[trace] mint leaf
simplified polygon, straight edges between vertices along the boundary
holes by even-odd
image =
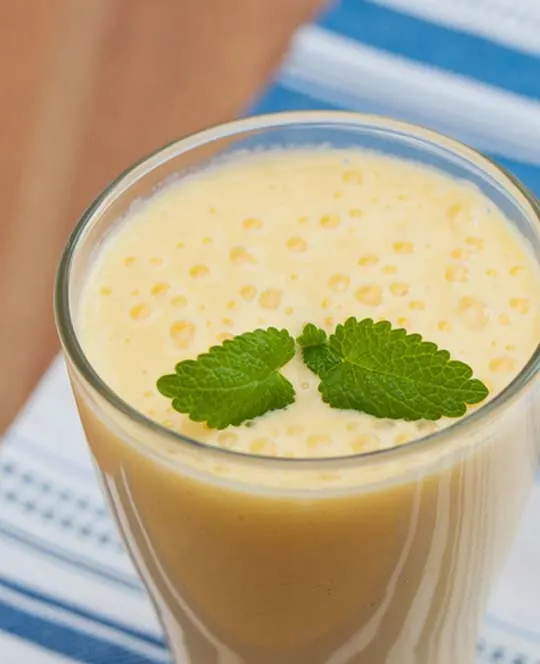
[[[294,402],[295,392],[292,384],[278,372],[295,354],[295,342],[287,331],[268,328],[245,333],[214,347],[194,360],[185,360],[176,365],[174,374],[162,376],[157,382],[157,388],[163,396],[172,399],[172,407],[179,412],[188,414],[192,420],[207,423],[210,428],[223,429],[231,425],[238,425],[273,410],[284,408]]]
[[[301,348],[304,362],[308,368],[320,377],[321,377],[340,362],[340,357],[329,345],[327,341],[327,335],[325,331],[311,323],[307,323],[304,327],[302,334],[296,339]]]
[[[309,330],[304,340],[308,342],[307,347],[313,355],[305,363],[322,378],[319,388],[323,400],[333,408],[358,410],[381,418],[412,420],[436,420],[442,417],[460,417],[466,413],[467,405],[480,402],[488,396],[488,390],[482,382],[472,378],[472,369],[463,362],[452,360],[448,351],[439,349],[434,343],[423,341],[419,334],[409,334],[403,329],[393,329],[388,321],[374,323],[371,319],[358,320],[350,317],[343,325],[338,325],[334,334],[326,341]],[[337,356],[337,363],[330,367],[330,356],[333,362]],[[314,355],[317,348],[320,355]],[[313,345],[318,340],[319,346]]]

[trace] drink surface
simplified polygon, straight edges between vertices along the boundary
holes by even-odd
[[[286,328],[297,337],[307,321],[331,331],[348,317],[384,319],[432,341],[472,367],[476,376],[487,384],[493,397],[511,381],[532,354],[540,334],[537,298],[540,276],[529,250],[508,221],[475,187],[419,165],[363,151],[314,149],[245,154],[167,186],[151,198],[137,204],[104,245],[89,276],[80,310],[80,332],[85,352],[102,378],[128,403],[157,422],[196,439],[232,449],[269,456],[306,457],[350,455],[399,445],[452,423],[450,419],[428,422],[387,421],[352,411],[332,409],[322,402],[317,387],[320,380],[305,367],[299,354],[281,371],[297,386],[296,402],[286,410],[270,413],[243,426],[214,432],[171,409],[170,402],[157,392],[156,378],[172,371],[177,362],[198,355],[228,337],[261,327]]]

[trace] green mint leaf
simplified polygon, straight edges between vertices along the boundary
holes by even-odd
[[[295,354],[295,342],[287,331],[268,328],[245,333],[214,347],[194,360],[181,361],[175,368],[175,373],[161,377],[157,382],[157,388],[163,396],[172,399],[172,407],[179,412],[187,414],[193,421],[206,422],[213,429],[223,429],[231,425],[238,425],[273,410],[281,409],[295,402],[295,392],[292,384],[278,372]]]
[[[317,375],[322,378],[328,371],[340,363],[341,359],[339,355],[328,344],[326,332],[311,323],[309,323],[304,326],[302,333],[297,339],[302,351],[303,360],[307,367]]]
[[[343,325],[338,325],[335,332],[327,341],[329,350],[339,358],[339,362],[322,374],[319,389],[324,401],[334,408],[358,410],[381,418],[402,419],[412,421],[421,419],[436,420],[442,417],[460,417],[466,413],[467,405],[480,402],[488,396],[488,388],[479,380],[472,378],[472,369],[463,362],[451,360],[449,352],[438,348],[434,343],[423,341],[419,334],[409,334],[403,329],[393,329],[390,323],[385,321],[375,323],[370,319],[358,320],[350,317]]]

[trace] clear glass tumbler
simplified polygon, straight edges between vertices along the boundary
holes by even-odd
[[[318,459],[269,459],[214,448],[163,428],[130,407],[106,385],[89,362],[79,341],[77,307],[90,265],[101,242],[133,203],[166,181],[204,167],[215,157],[239,150],[261,150],[273,146],[304,146],[361,147],[421,162],[477,185],[514,223],[540,261],[540,208],[531,195],[513,178],[474,150],[428,130],[383,118],[332,112],[305,112],[251,118],[214,128],[171,144],[131,168],[108,187],[83,216],[68,244],[59,269],[56,291],[57,322],[80,415],[111,506],[128,549],[156,607],[176,662],[207,664],[473,664],[476,640],[492,583],[507,554],[535,472],[538,457],[539,349],[504,392],[449,428],[394,449],[344,458]]]

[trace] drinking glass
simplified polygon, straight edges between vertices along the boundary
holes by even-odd
[[[310,459],[266,458],[212,447],[163,427],[132,408],[102,380],[86,356],[79,338],[78,303],[97,250],[133,205],[162,185],[247,150],[260,151],[275,147],[364,148],[425,164],[475,185],[510,219],[540,261],[540,209],[531,194],[510,175],[473,149],[428,130],[381,117],[334,112],[303,112],[254,117],[207,130],[170,144],[132,167],[111,184],[87,210],[69,241],[59,268],[55,299],[57,323],[79,412],[106,494],[126,546],[156,608],[176,662],[200,664],[473,664],[477,636],[491,587],[510,547],[538,461],[539,349],[504,391],[451,426],[396,448],[342,458]]]

